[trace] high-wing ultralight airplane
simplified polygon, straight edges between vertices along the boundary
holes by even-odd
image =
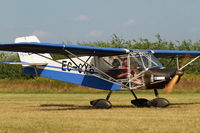
[[[178,82],[183,74],[182,69],[189,65],[200,57],[200,51],[189,51],[167,50],[142,50],[126,49],[114,48],[96,47],[66,44],[41,43],[36,36],[29,36],[25,37],[16,38],[15,43],[4,44],[0,44],[0,50],[5,51],[14,51],[18,53],[21,62],[17,63],[9,63],[12,64],[21,64],[25,73],[36,76],[44,77],[71,83],[99,89],[108,90],[107,98],[90,101],[91,105],[96,108],[111,108],[112,105],[109,99],[113,91],[129,90],[133,95],[135,99],[130,102],[137,107],[148,107],[152,106],[157,107],[165,107],[170,104],[168,100],[164,98],[160,98],[157,89],[163,89],[168,92],[172,91],[173,86]],[[156,97],[152,100],[148,100],[144,98],[138,98],[133,90],[138,89],[153,89]],[[166,68],[158,61],[156,57],[167,57],[177,59],[177,68]],[[193,59],[180,68],[179,66],[179,58],[183,57],[186,55],[190,55]],[[59,54],[63,54],[67,56],[67,59],[55,60],[51,57],[50,53]]]

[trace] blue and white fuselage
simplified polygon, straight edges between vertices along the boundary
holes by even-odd
[[[53,60],[50,54],[38,54],[28,53],[18,52],[18,54],[22,63],[23,70],[28,74],[37,76],[42,77],[58,80],[71,83],[85,86],[99,89],[112,90],[120,90],[121,86],[120,85],[110,81],[103,79],[99,76],[99,72],[94,69],[93,66],[103,71],[110,68],[110,66],[104,62],[103,62],[101,58],[92,56],[83,56],[78,58],[74,58],[58,60]],[[15,43],[24,42],[39,42],[39,40],[33,36],[34,37],[18,38],[15,41]]]

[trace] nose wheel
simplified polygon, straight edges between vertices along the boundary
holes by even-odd
[[[167,99],[163,98],[161,98],[160,99],[159,94],[157,89],[154,89],[154,93],[156,97],[156,98],[150,101],[151,106],[155,107],[159,107],[162,108],[166,107],[170,105],[170,103]]]
[[[163,98],[156,98],[150,101],[150,105],[154,107],[158,107],[163,108],[169,106],[170,103],[167,99]]]
[[[137,98],[136,94],[132,91],[134,90],[130,90],[133,95],[135,99],[130,101],[132,102],[131,103],[137,107],[154,107],[163,108],[169,106],[170,103],[167,99],[163,98],[159,98],[159,95],[157,89],[154,89],[154,91],[156,98],[152,100],[150,100],[150,101],[144,98]]]

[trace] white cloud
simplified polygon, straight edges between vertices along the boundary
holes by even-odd
[[[37,30],[35,31],[31,34],[38,36],[36,37],[45,38],[50,36],[50,33],[48,32]]]
[[[89,37],[98,37],[103,35],[103,32],[102,31],[93,30],[92,32],[91,30],[88,34]]]
[[[85,15],[81,15],[79,16],[74,18],[73,21],[78,22],[84,22],[89,20],[89,17]]]
[[[137,24],[137,22],[135,20],[131,19],[129,20],[123,24],[125,25],[123,26],[129,26]]]

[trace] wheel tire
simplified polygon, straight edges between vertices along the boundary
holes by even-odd
[[[131,100],[131,103],[137,107],[150,107],[149,100],[148,100],[144,98],[139,98],[141,99]]]
[[[164,108],[165,107],[169,106],[170,103],[167,99],[163,98],[156,98],[150,101],[151,106],[156,107]]]
[[[103,109],[108,109],[112,107],[112,104],[110,103],[111,102],[105,99],[98,99],[96,100],[90,101],[90,103],[94,108]]]

